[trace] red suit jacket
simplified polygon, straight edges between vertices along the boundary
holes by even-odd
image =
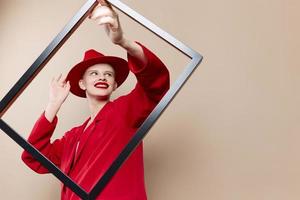
[[[165,94],[169,88],[170,83],[168,70],[165,66],[149,49],[138,43],[142,47],[147,60],[147,64],[143,66],[133,57],[127,54],[129,69],[135,74],[137,81],[134,89],[129,93],[105,104],[89,127],[83,132],[84,129],[89,119],[88,119],[81,125],[66,132],[62,138],[54,140],[51,144],[50,139],[55,129],[58,120],[57,115],[51,124],[46,118],[43,113],[35,124],[28,139],[29,142],[33,145],[79,185],[88,192],[90,191],[125,146],[141,124]],[[97,200],[147,200],[144,181],[143,150],[143,144],[141,143],[125,162],[97,198]],[[31,169],[40,174],[49,173],[43,166],[28,153],[25,150],[22,154],[22,159]],[[76,200],[81,199],[66,186],[62,186],[61,200]],[[80,141],[78,149],[75,155],[77,143]]]

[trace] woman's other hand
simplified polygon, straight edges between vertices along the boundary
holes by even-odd
[[[63,104],[70,92],[70,83],[65,81],[66,77],[62,77],[62,74],[60,74],[57,78],[53,77],[50,83],[49,97],[49,101],[47,106],[45,110],[45,116],[48,120],[48,121],[52,122],[52,121],[56,115],[60,108],[62,104]]]

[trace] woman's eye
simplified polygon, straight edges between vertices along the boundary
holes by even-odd
[[[98,75],[98,73],[94,71],[94,72],[89,73],[92,75]]]

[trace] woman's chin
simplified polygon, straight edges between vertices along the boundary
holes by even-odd
[[[86,95],[90,98],[91,98],[103,101],[104,100],[109,100],[110,98],[110,94],[105,93],[107,94],[101,94],[97,93],[99,94],[90,94]]]

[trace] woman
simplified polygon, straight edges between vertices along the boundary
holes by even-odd
[[[110,5],[101,0],[99,5],[91,13],[90,18],[105,26],[106,32],[113,43],[120,46],[126,50],[128,61],[118,57],[106,56],[92,49],[85,52],[84,59],[70,70],[66,78],[60,77],[51,79],[49,101],[45,110],[35,124],[29,137],[28,141],[47,157],[84,189],[89,192],[101,177],[128,142],[141,124],[168,90],[170,82],[168,69],[151,51],[138,42],[133,42],[124,37],[117,14]],[[147,200],[144,181],[143,152],[143,144],[141,143],[124,163],[97,198],[103,200]],[[65,133],[63,137],[50,143],[50,139],[55,129],[58,119],[56,115],[70,92],[77,96],[86,98],[90,112],[90,117],[81,125],[73,128]],[[111,101],[110,96],[126,79],[130,71],[135,74],[137,81],[135,88],[128,94]],[[38,173],[50,173],[28,153],[24,151],[21,158],[30,168]],[[68,188],[62,185],[61,199],[70,200],[80,199]]]

